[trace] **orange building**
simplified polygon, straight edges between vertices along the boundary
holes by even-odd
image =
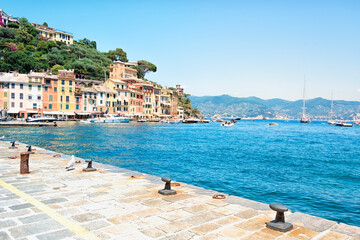
[[[129,101],[129,115],[136,116],[138,117],[143,116],[143,93],[139,86],[132,85],[130,86],[129,87],[129,94],[130,92]]]
[[[56,75],[47,75],[44,77],[43,88],[43,111],[44,115],[52,115],[54,111],[58,111],[58,76]]]
[[[130,67],[138,65],[136,63],[132,63],[130,62],[126,63],[119,61],[115,61],[114,63],[110,65],[109,70],[110,68],[110,78],[114,79],[118,79],[122,80],[130,78],[136,78],[137,76],[137,70]]]

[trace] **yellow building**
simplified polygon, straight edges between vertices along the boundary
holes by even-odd
[[[74,44],[73,43],[73,34],[62,30],[56,29],[42,25],[36,23],[32,23],[34,27],[38,30],[39,30],[39,34],[42,40],[49,41],[49,40],[54,41],[58,41],[66,43],[68,45]]]
[[[75,79],[74,70],[59,70],[58,73],[58,111],[62,112],[64,116],[74,116],[75,106]]]

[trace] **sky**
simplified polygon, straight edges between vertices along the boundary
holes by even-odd
[[[31,22],[41,23],[46,22],[52,27],[73,33],[75,40],[85,38],[96,41],[98,50],[106,52],[118,48],[125,50],[130,61],[147,60],[157,65],[158,71],[147,75],[148,79],[169,87],[180,83],[188,94],[199,96],[212,96],[226,94],[238,97],[254,96],[266,99],[279,98],[290,100],[302,99],[303,95],[304,77],[306,81],[306,98],[322,97],[330,100],[332,91],[335,99],[360,101],[360,0],[340,0],[336,1],[286,0],[281,1],[273,0],[217,0],[175,0],[161,1],[135,0],[131,1],[113,0],[97,1],[93,0],[61,1],[18,0],[1,2],[0,7],[7,13],[17,17],[25,17]]]

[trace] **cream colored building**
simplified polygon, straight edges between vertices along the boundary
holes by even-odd
[[[68,45],[74,44],[73,43],[73,34],[59,29],[55,29],[51,27],[49,27],[35,23],[32,23],[34,27],[38,30],[42,40],[49,41],[49,40],[54,41],[58,41],[66,43]]]

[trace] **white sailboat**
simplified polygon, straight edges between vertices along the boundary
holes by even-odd
[[[332,119],[333,117],[333,92],[331,95],[331,104],[330,115],[329,119],[328,124],[334,125],[337,123]]]
[[[303,105],[302,110],[303,108],[302,116],[300,120],[300,123],[309,123],[310,121],[311,120],[307,117],[306,116],[305,111],[306,107],[305,92],[305,75],[304,77],[304,82],[303,97]]]

